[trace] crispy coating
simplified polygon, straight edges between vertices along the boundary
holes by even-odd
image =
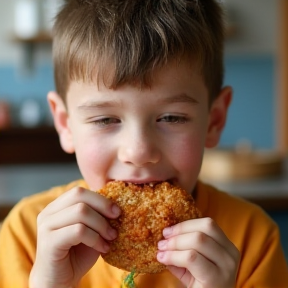
[[[138,273],[157,273],[164,270],[165,266],[157,261],[156,257],[157,251],[157,244],[163,237],[162,232],[165,227],[171,226],[183,221],[200,217],[200,212],[195,206],[192,196],[184,190],[178,187],[173,186],[167,182],[163,182],[155,185],[143,184],[140,185],[118,181],[112,181],[97,192],[118,204],[122,211],[121,215],[118,219],[114,220],[109,219],[110,224],[118,231],[118,238],[111,242],[110,251],[102,256],[106,262],[114,266],[127,271],[134,271]]]

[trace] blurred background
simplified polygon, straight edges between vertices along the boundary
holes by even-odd
[[[222,188],[261,205],[277,222],[281,228],[282,238],[288,260],[288,193],[287,166],[288,136],[288,32],[288,0],[221,0],[226,12],[225,71],[225,85],[232,85],[234,92],[233,101],[229,112],[227,124],[218,147],[204,159],[202,178]],[[62,4],[62,0],[1,0],[0,6],[0,220],[4,217],[15,203],[25,196],[81,177],[76,165],[74,155],[65,154],[60,147],[57,135],[54,130],[46,99],[47,92],[54,89],[51,55],[51,30],[54,15]]]

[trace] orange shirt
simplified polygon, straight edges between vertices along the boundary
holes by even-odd
[[[205,216],[213,218],[239,250],[242,256],[237,279],[237,288],[250,288],[254,287],[265,288],[288,288],[288,269],[280,243],[279,231],[277,225],[267,216],[263,210],[256,206],[243,200],[217,190],[211,186],[198,182],[195,198],[196,204]],[[77,185],[88,188],[83,179],[64,186],[58,187],[26,198],[16,205],[4,222],[0,235],[0,288],[28,288],[29,274],[35,258],[36,240],[36,218],[39,212],[49,203],[66,191]],[[82,278],[79,288],[119,288],[125,272],[107,264],[100,258],[87,274]],[[179,281],[167,271],[160,274],[138,276],[135,281],[138,288],[154,288],[159,287],[171,288],[182,287]]]

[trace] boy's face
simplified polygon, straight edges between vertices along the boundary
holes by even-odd
[[[155,73],[152,85],[148,88],[125,85],[114,90],[109,89],[102,84],[89,84],[75,81],[70,84],[67,96],[67,109],[58,95],[51,92],[48,97],[63,149],[67,152],[75,152],[80,170],[91,190],[97,190],[112,180],[120,180],[138,183],[156,182],[166,180],[181,187],[190,192],[195,185],[201,166],[204,147],[211,147],[217,144],[222,129],[225,123],[227,108],[230,102],[231,92],[230,88],[225,88],[209,110],[208,105],[208,91],[201,76],[196,68],[181,62],[177,65],[171,63]]]

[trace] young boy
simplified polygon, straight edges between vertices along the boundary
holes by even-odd
[[[166,180],[180,186],[193,195],[197,206],[203,214],[203,218],[183,222],[163,230],[164,240],[159,242],[157,260],[167,266],[167,270],[161,274],[139,275],[135,280],[137,287],[197,287],[208,288],[288,287],[287,267],[280,244],[278,228],[260,208],[215,189],[197,180],[201,165],[204,148],[216,146],[224,126],[232,92],[230,87],[222,87],[223,69],[223,27],[221,10],[216,0],[70,0],[65,3],[56,20],[53,47],[55,70],[56,92],[49,92],[48,99],[63,149],[69,153],[76,153],[78,164],[84,179],[24,199],[14,209],[3,224],[0,241],[0,288],[43,287],[119,288],[125,272],[106,264],[99,255],[109,250],[109,242],[117,237],[117,233],[108,224],[107,219],[117,218],[121,212],[117,206],[95,192],[111,180],[119,180],[136,183],[158,182]]]

